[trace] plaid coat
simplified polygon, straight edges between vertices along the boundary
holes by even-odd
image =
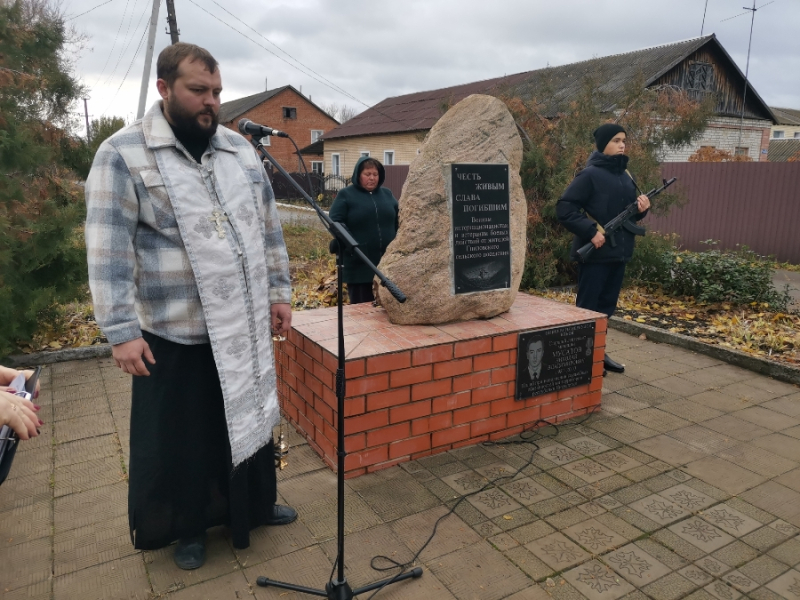
[[[177,159],[197,164],[175,137],[161,110],[159,101],[138,121],[125,128],[101,144],[95,157],[86,185],[85,195],[87,206],[86,239],[90,284],[97,323],[113,346],[141,337],[142,329],[174,342],[186,344],[209,343],[209,337],[197,285],[169,198],[158,171],[154,151],[169,148],[179,155]],[[235,154],[240,167],[247,173],[252,190],[262,202],[270,303],[289,303],[291,299],[288,259],[272,189],[254,149],[242,135],[220,126],[202,160],[203,168],[210,164],[214,154],[221,151]],[[203,202],[211,203],[210,195]]]

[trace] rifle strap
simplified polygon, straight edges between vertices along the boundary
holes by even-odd
[[[604,235],[606,234],[606,232],[603,226],[590,214],[584,209],[584,213],[589,219],[595,223],[597,228],[598,232]]]

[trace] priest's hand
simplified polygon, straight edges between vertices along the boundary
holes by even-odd
[[[117,366],[124,372],[137,376],[149,376],[149,372],[142,358],[151,364],[155,364],[156,362],[147,342],[141,337],[130,341],[112,346],[112,355]]]
[[[285,336],[291,328],[291,318],[292,320],[291,305],[288,303],[276,303],[271,305],[271,324],[273,335],[278,335]]]

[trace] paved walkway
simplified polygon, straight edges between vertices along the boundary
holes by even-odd
[[[355,588],[383,577],[368,566],[371,556],[384,553],[402,561],[410,559],[457,497],[522,468],[522,474],[464,500],[440,525],[436,536],[419,558],[425,575],[380,591],[379,599],[539,600],[544,599],[680,598],[734,600],[739,597],[798,600],[800,591],[800,389],[679,349],[608,331],[612,356],[627,363],[626,375],[610,374],[605,380],[603,410],[581,425],[564,425],[557,437],[544,440],[535,456],[530,445],[472,446],[347,481],[347,576]],[[183,572],[173,565],[170,548],[155,552],[134,552],[127,533],[126,484],[130,380],[106,359],[57,364],[44,370],[42,399],[43,436],[22,445],[10,479],[0,489],[0,597],[4,599],[242,599],[246,598],[291,600],[311,597],[255,586],[256,577],[264,575],[318,588],[329,578],[335,549],[335,477],[294,433],[287,469],[279,473],[281,499],[297,508],[301,518],[291,526],[257,529],[248,550],[235,552],[222,528],[210,532],[208,564],[194,572]]]

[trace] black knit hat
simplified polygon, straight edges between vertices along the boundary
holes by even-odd
[[[625,129],[620,125],[613,123],[606,123],[597,128],[593,133],[595,140],[597,149],[601,152],[603,152],[610,141],[618,133],[626,133]]]

